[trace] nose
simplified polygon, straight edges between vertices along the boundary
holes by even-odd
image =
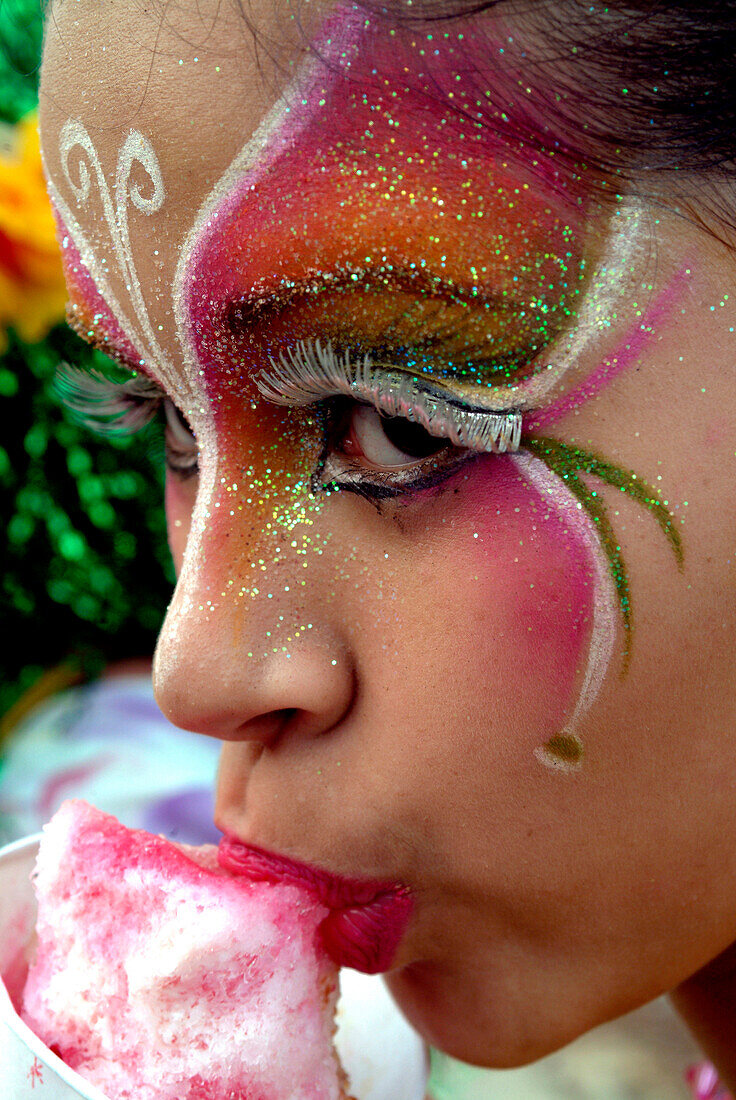
[[[207,587],[206,570],[189,568],[185,565],[158,641],[154,662],[154,690],[163,715],[180,727],[228,741],[257,741],[271,745],[284,733],[316,737],[339,724],[351,707],[354,696],[354,668],[349,647],[323,606],[290,608],[288,604],[274,605],[275,601],[240,600],[226,596],[215,602],[203,599],[202,587]],[[297,615],[305,629],[289,631],[289,618]]]

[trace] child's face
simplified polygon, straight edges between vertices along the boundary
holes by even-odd
[[[529,1060],[673,986],[730,943],[735,849],[731,839],[736,609],[734,594],[734,259],[725,247],[668,208],[599,198],[606,181],[518,136],[523,106],[554,152],[555,88],[521,54],[540,45],[501,4],[497,23],[426,24],[398,34],[348,8],[303,6],[300,27],[285,7],[259,5],[256,41],[236,3],[184,0],[163,5],[58,0],[49,19],[42,93],[42,146],[61,224],[74,322],[126,362],[141,362],[178,406],[196,434],[199,454],[184,425],[171,429],[166,509],[179,580],[156,654],[158,702],[174,723],[224,739],[217,809],[219,826],[246,841],[346,876],[407,884],[415,903],[388,982],[404,1011],[429,1040],[463,1059],[504,1066]],[[443,445],[495,411],[522,412],[521,449],[504,455]],[[389,369],[423,380],[392,409]],[[304,35],[315,38],[322,63],[305,48]]]

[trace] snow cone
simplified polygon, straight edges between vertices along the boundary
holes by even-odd
[[[327,911],[311,893],[294,884],[255,882],[219,867],[215,846],[192,848],[125,826],[81,801],[65,802],[44,830],[36,865],[35,884],[38,901],[37,942],[22,997],[22,1018],[39,1040],[92,1087],[89,1097],[105,1094],[111,1100],[334,1100],[346,1100],[345,1081],[333,1044],[338,972],[322,946],[317,930]]]

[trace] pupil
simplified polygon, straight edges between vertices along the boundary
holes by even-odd
[[[439,452],[447,447],[447,440],[430,435],[421,425],[412,422],[402,417],[385,417],[381,415],[381,426],[387,438],[393,445],[406,454],[415,458],[423,458]]]

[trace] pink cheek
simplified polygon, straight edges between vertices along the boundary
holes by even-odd
[[[465,528],[468,533],[457,548],[456,568],[458,596],[466,585],[469,590],[462,602],[475,608],[482,638],[484,625],[488,644],[476,652],[485,652],[489,667],[501,674],[500,691],[512,694],[518,706],[519,720],[551,734],[560,731],[574,706],[581,677],[585,669],[595,599],[593,549],[585,530],[585,520],[575,516],[574,522],[521,477],[510,459],[494,457],[488,462],[479,464],[468,499],[472,511]]]

